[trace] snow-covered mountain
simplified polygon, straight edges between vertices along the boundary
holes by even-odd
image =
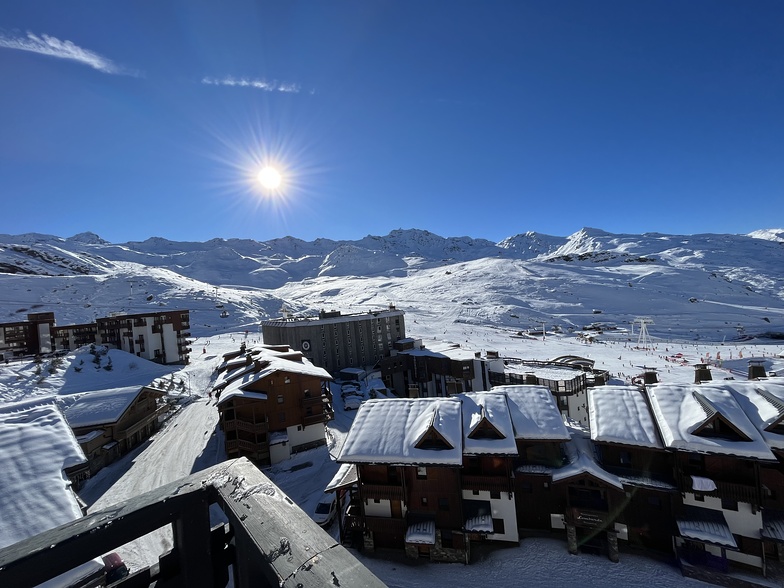
[[[28,311],[54,310],[59,324],[87,322],[113,311],[138,312],[167,308],[190,308],[194,336],[239,328],[256,329],[260,319],[278,315],[282,305],[294,313],[312,314],[323,308],[361,310],[393,303],[409,314],[409,332],[426,335],[429,316],[466,324],[491,324],[514,333],[545,323],[549,328],[576,329],[598,320],[625,329],[640,315],[654,318],[650,331],[662,337],[717,340],[750,336],[776,337],[784,333],[784,229],[759,230],[747,235],[705,234],[701,235],[615,234],[586,227],[565,238],[530,232],[512,236],[498,243],[467,237],[445,238],[423,230],[396,230],[385,236],[370,236],[354,241],[317,240],[309,242],[290,237],[264,241],[244,239],[215,239],[205,242],[176,242],[156,237],[140,242],[113,244],[90,232],[67,238],[38,234],[0,235],[0,322],[23,320]]]

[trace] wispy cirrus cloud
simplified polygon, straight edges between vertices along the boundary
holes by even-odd
[[[215,78],[205,77],[201,80],[201,84],[221,86],[227,86],[248,87],[270,92],[299,93],[301,89],[300,85],[295,83],[271,81],[260,79],[237,78],[230,76],[222,78]]]
[[[138,76],[138,73],[124,69],[108,59],[92,51],[80,47],[68,40],[61,40],[45,34],[39,36],[30,32],[23,36],[0,32],[0,48],[4,48],[30,52],[62,59],[72,60],[102,72],[110,74]]]

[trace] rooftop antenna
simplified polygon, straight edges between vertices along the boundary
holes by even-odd
[[[652,341],[647,329],[647,325],[655,323],[651,317],[635,317],[633,324],[639,324],[639,331],[637,346],[638,348],[647,350],[652,347]]]

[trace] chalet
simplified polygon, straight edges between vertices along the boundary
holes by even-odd
[[[220,425],[225,434],[226,453],[230,457],[246,456],[259,464],[269,465],[288,459],[291,454],[326,443],[324,423],[331,417],[330,395],[327,384],[332,378],[327,371],[310,363],[301,352],[292,350],[287,346],[263,345],[247,350],[243,345],[239,351],[226,354],[223,362],[218,368],[219,376],[212,393],[216,395],[220,419]]]
[[[782,566],[779,562],[784,561],[784,472],[782,468],[784,461],[784,378],[771,378],[763,381],[734,382],[729,386],[745,413],[760,433],[772,452],[776,456],[777,462],[760,461],[759,468],[760,497],[762,509],[762,523],[761,538],[763,545],[764,570],[767,576],[768,568]]]
[[[472,541],[518,541],[520,522],[534,517],[533,511],[542,509],[532,505],[533,484],[542,484],[539,467],[529,476],[514,469],[521,462],[553,459],[561,466],[559,443],[570,439],[551,395],[546,388],[531,386],[508,386],[486,392],[468,393],[446,398],[368,400],[361,407],[338,458],[339,463],[355,466],[357,474],[344,473],[345,482],[334,480],[331,489],[359,488],[347,518],[347,528],[360,530],[366,548],[385,547],[404,548],[410,556],[446,561],[468,561]]]
[[[96,472],[150,437],[160,426],[161,420],[170,407],[161,401],[165,395],[165,391],[147,386],[133,386],[82,393],[74,400],[66,397],[61,401],[67,406],[63,412],[81,447],[88,459],[91,475]]]
[[[674,452],[676,482],[684,503],[675,514],[677,529],[675,545],[684,576],[705,577],[706,570],[728,573],[738,567],[762,571],[764,562],[761,530],[764,524],[761,510],[760,471],[768,465],[775,465],[777,461],[764,437],[747,416],[728,383],[704,383],[689,385],[658,384],[647,388],[653,413],[665,447]]]
[[[645,392],[633,386],[601,386],[588,390],[591,436],[599,462],[604,470],[617,476],[623,487],[624,492],[610,521],[619,538],[626,541],[631,546],[671,553],[674,532],[673,515],[675,507],[680,501],[673,476],[673,456],[662,444]]]
[[[371,550],[380,547],[404,548],[409,556],[448,561],[468,561],[469,546],[465,535],[460,475],[463,462],[461,402],[460,398],[418,399],[396,398],[366,401],[359,410],[338,457],[339,463],[356,465],[359,508],[356,519],[347,524],[361,529],[365,548]]]

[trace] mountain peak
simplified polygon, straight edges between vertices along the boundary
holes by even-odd
[[[109,244],[109,242],[103,239],[95,233],[88,231],[82,232],[71,237],[66,239],[66,241],[75,242],[85,244],[98,244],[102,245]]]

